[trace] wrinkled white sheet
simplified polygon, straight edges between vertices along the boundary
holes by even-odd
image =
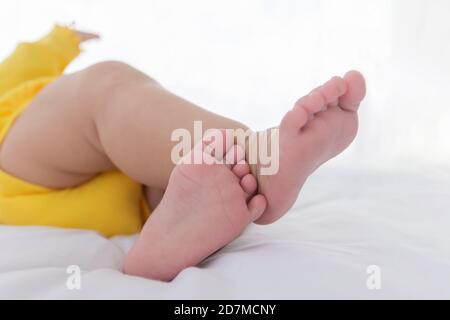
[[[49,228],[0,226],[0,298],[156,298],[160,299],[175,298],[333,298],[450,298],[450,200],[446,191],[450,189],[450,171],[436,170],[419,173],[413,172],[371,172],[323,169],[309,180],[301,198],[288,216],[271,226],[251,226],[241,237],[197,267],[185,270],[170,284],[127,276],[120,271],[124,255],[135,237],[118,237],[108,240],[92,232]],[[81,266],[81,290],[69,290],[66,286],[67,277],[66,268],[73,264]],[[366,285],[367,269],[371,265],[378,265],[381,271],[381,290],[369,290]]]

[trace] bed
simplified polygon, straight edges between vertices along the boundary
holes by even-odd
[[[285,218],[270,226],[250,226],[241,237],[210,257],[199,266],[186,269],[169,284],[125,275],[121,271],[124,255],[133,243],[135,236],[106,239],[94,232],[41,227],[0,226],[0,298],[7,299],[23,298],[28,299],[251,299],[391,299],[403,298],[450,299],[450,199],[446,190],[450,190],[450,171],[442,169],[414,172],[354,170],[325,168],[312,176],[295,206]],[[77,265],[81,272],[79,289],[67,284],[73,274],[68,266]],[[377,276],[376,282],[371,281],[373,276]]]
[[[270,226],[250,226],[240,237],[195,268],[186,269],[169,284],[127,276],[120,272],[124,257],[136,236],[105,239],[94,232],[40,227],[0,226],[0,298],[55,299],[228,299],[390,299],[401,298],[450,299],[450,109],[448,105],[450,98],[450,44],[450,25],[448,18],[450,2],[446,0],[378,0],[260,1],[256,0],[223,2],[199,0],[194,3],[179,0],[131,1],[107,1],[109,15],[104,15],[106,1],[4,0],[0,10],[9,13],[0,19],[1,57],[6,56],[18,39],[34,39],[44,33],[53,21],[78,21],[80,27],[101,32],[103,41],[86,45],[82,56],[69,67],[68,72],[76,71],[100,60],[113,59],[125,61],[148,73],[179,95],[211,110],[242,122],[257,130],[270,127],[277,123],[299,97],[331,76],[355,68],[361,70],[367,79],[367,96],[360,110],[360,131],[351,148],[315,173],[307,182],[297,203],[283,219]],[[72,265],[81,272],[80,282],[70,282],[75,274]]]

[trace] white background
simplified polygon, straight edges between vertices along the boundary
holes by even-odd
[[[1,0],[0,5],[0,56],[4,57],[11,51],[18,40],[34,40],[48,31],[54,22],[67,23],[75,20],[79,28],[100,32],[104,38],[99,42],[85,45],[83,55],[70,66],[68,71],[74,71],[98,61],[113,59],[125,61],[153,76],[174,92],[206,108],[246,123],[257,130],[277,124],[283,115],[300,96],[335,74],[342,74],[351,68],[361,70],[367,78],[368,95],[361,111],[361,128],[358,138],[349,150],[330,165],[401,168],[408,167],[423,168],[438,165],[442,167],[450,163],[450,148],[448,140],[450,133],[450,2],[446,0],[365,0],[280,0],[212,1],[154,0],[150,1],[72,0],[68,1],[44,0]]]

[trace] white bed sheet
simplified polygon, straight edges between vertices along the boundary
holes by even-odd
[[[170,284],[127,276],[120,272],[124,255],[133,242],[134,237],[118,237],[108,240],[93,232],[40,227],[22,227],[0,226],[0,298],[61,298],[76,299],[89,298],[162,299],[175,298],[212,299],[273,298],[300,299],[324,298],[329,299],[346,298],[450,298],[450,199],[447,194],[450,189],[450,171],[442,169],[423,169],[419,172],[338,170],[322,169],[309,180],[300,199],[288,215],[272,226],[251,226],[241,237],[197,267],[186,269]],[[66,285],[67,278],[66,267],[73,264],[81,266],[81,290],[69,290]],[[366,287],[367,269],[371,265],[378,265],[381,271],[381,290],[370,290]]]

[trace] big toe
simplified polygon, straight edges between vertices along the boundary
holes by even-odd
[[[361,73],[357,71],[349,71],[344,77],[345,82],[346,80],[347,86],[347,90],[345,94],[339,98],[339,105],[342,109],[355,112],[357,111],[361,102],[364,98],[366,93],[366,89],[365,80]]]

